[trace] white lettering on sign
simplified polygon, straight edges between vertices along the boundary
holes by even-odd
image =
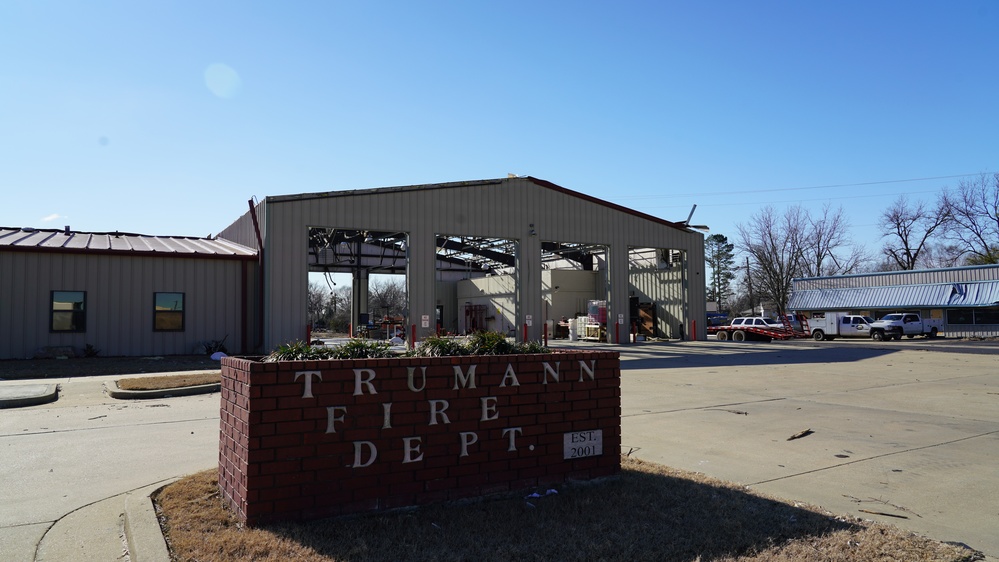
[[[404,452],[403,463],[408,463],[421,461],[423,458],[423,454],[420,450],[420,445],[423,440],[419,437],[409,437],[407,438],[403,438],[404,448]],[[417,455],[414,458],[414,453]]]
[[[378,452],[375,444],[369,441],[354,441],[354,462],[351,466],[354,468],[363,468],[371,465],[376,461]],[[364,449],[367,449],[368,460],[363,460]]]
[[[476,365],[474,364],[469,366],[469,369],[467,374],[463,372],[460,365],[454,365],[453,368],[455,379],[454,385],[452,390],[459,390],[459,388],[467,388],[476,389],[475,376]]]
[[[449,402],[446,400],[429,400],[430,408],[430,420],[428,425],[437,425],[438,416],[442,419],[444,424],[450,424],[450,421],[445,412],[449,406]]]
[[[320,371],[300,371],[295,373],[295,380],[297,381],[301,375],[306,375],[302,398],[314,398],[312,391],[312,377],[315,376],[322,382],[322,376]]]
[[[601,429],[564,433],[564,460],[598,456],[603,454]],[[452,390],[459,399],[465,391],[477,389],[477,384],[484,383],[475,363],[463,368],[459,365],[451,365]],[[561,361],[543,362],[541,372],[532,372],[527,376],[532,382],[542,384],[545,389],[571,383],[573,376],[561,377]],[[380,380],[375,368],[354,368],[353,372],[353,396],[378,395]],[[379,451],[375,441],[353,441],[353,464],[347,466],[357,469],[370,467],[378,461]],[[448,425],[452,423],[447,411],[451,405],[449,399],[426,399],[429,426]],[[401,437],[402,463],[418,463],[424,460],[423,442],[424,436]],[[348,406],[326,406],[326,434],[340,434],[347,424]],[[478,397],[478,419],[480,423],[493,422],[502,419],[497,395]],[[428,386],[427,366],[408,366],[406,370],[406,386],[411,393],[425,392]],[[314,387],[314,381],[324,382],[321,371],[296,371],[293,380],[303,385],[301,398],[318,400],[313,391],[323,387]],[[508,427],[500,430],[500,435],[507,440],[507,452],[516,452],[519,444],[534,452],[535,444],[523,443],[524,427]],[[474,452],[481,436],[473,430],[456,434],[460,457],[467,457]],[[518,387],[522,384],[513,364],[508,363],[498,384],[498,388]],[[579,360],[579,382],[596,379],[597,361],[592,359],[587,361]],[[393,402],[381,402],[381,430],[393,429]]]
[[[588,431],[571,432],[564,434],[564,442],[563,459],[572,459],[602,455],[602,430],[590,430]]]
[[[459,434],[460,438],[461,450],[459,457],[464,457],[468,456],[468,446],[477,442],[478,440],[478,435],[474,432],[460,432]]]
[[[372,382],[375,378],[376,374],[373,369],[353,369],[355,377],[355,385],[354,396],[363,395],[362,387],[367,389],[370,394],[378,394]]]
[[[335,422],[344,422],[344,414],[348,409],[344,406],[329,406],[327,409],[327,427],[326,434],[336,433]]]
[[[542,362],[543,367],[544,371],[544,376],[542,382],[543,385],[548,385],[549,374],[555,383],[559,382],[559,368],[560,362],[555,362],[555,366],[553,369],[548,362]]]
[[[502,387],[506,387],[508,380],[512,381],[511,386],[520,386],[519,380],[511,364],[508,363],[504,376],[499,386]]]
[[[409,389],[413,392],[422,392],[426,387],[426,372],[427,366],[422,366],[424,367],[420,367],[422,376],[422,384],[418,389],[415,385],[414,381],[414,377],[415,367],[407,367],[407,384]]]
[[[497,397],[493,396],[483,397],[481,399],[482,416],[480,420],[482,422],[499,419],[499,414],[497,408]]]

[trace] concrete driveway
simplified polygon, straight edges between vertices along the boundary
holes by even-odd
[[[822,506],[832,512],[880,520],[938,539],[965,543],[999,561],[999,346],[993,343],[911,340],[881,343],[838,340],[834,342],[671,342],[611,348],[622,352],[623,450],[638,457],[740,483],[772,495]],[[182,475],[216,466],[218,442],[218,394],[124,403],[102,393],[103,378],[49,380],[62,386],[58,402],[0,412],[0,558],[14,561],[119,559],[120,506],[108,504],[124,492],[143,489]],[[789,437],[805,429],[813,433],[788,442]],[[579,347],[604,347],[580,342]]]
[[[886,522],[940,540],[964,543],[999,560],[999,346],[994,342],[962,342],[942,340],[864,341],[719,342],[713,341],[653,344],[627,348],[622,355],[622,414],[623,452],[645,459],[747,485],[760,492],[824,507],[833,512]],[[812,433],[794,440],[789,438],[808,429]]]
[[[61,386],[58,400],[44,405],[0,410],[0,560],[15,562],[54,560],[122,560],[121,519],[125,493],[164,483],[174,478],[216,466],[218,454],[219,394],[140,401],[118,401],[104,394],[103,383],[121,377],[91,377],[66,379],[49,379],[44,382]],[[0,387],[23,386],[24,381],[4,381]],[[113,499],[121,496],[121,506]]]

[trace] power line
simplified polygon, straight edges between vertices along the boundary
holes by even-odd
[[[872,198],[898,195],[894,193],[879,193],[875,194],[848,196],[830,197],[825,197],[813,199],[801,199],[777,201],[761,201],[757,203],[762,204],[793,203],[849,199]],[[744,206],[748,204],[744,202],[722,203],[710,203],[698,204],[699,208],[704,208],[728,206]],[[650,206],[642,208],[653,209],[686,208],[686,205],[665,205],[661,206]],[[905,195],[911,195],[931,193],[936,193],[940,190],[929,190],[925,191],[913,191],[905,192]]]
[[[822,189],[879,185],[923,181],[960,178],[980,175],[980,172],[979,173],[965,174],[904,179],[888,180],[845,184],[834,184],[802,187],[782,188],[752,190],[748,189],[735,191],[721,192],[702,192],[693,195],[685,194],[647,195],[618,197],[615,199],[652,199],[682,197],[700,197],[720,195],[731,195],[776,192]],[[989,175],[995,172],[984,172]]]

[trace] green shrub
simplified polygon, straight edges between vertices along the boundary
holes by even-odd
[[[505,335],[497,332],[477,332],[466,338],[435,336],[431,336],[421,341],[409,355],[419,357],[433,357],[475,355],[537,354],[551,351],[539,342],[529,342],[521,344],[508,340]]]
[[[472,355],[502,355],[516,353],[519,346],[515,343],[509,341],[505,335],[497,332],[491,332],[484,331],[473,333],[468,340],[468,346]]]
[[[301,341],[282,345],[264,359],[265,362],[305,360],[376,358],[393,357],[395,354],[388,343],[371,341],[360,339],[352,339],[347,342],[336,346],[313,346]]]
[[[453,356],[468,355],[469,351],[466,345],[461,341],[453,337],[448,337],[433,335],[419,342],[415,350],[409,354],[413,356],[424,357],[432,357]]]
[[[333,353],[331,358],[336,359],[380,358],[393,357],[397,355],[391,350],[391,345],[386,342],[365,340],[363,339],[351,339],[347,342],[330,348]]]

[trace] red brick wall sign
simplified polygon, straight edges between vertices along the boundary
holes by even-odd
[[[572,352],[546,354],[313,361],[262,362],[236,357],[222,358],[222,371],[219,485],[226,502],[242,521],[250,525],[280,520],[318,518],[495,494],[616,474],[620,469],[620,362],[618,352]]]

